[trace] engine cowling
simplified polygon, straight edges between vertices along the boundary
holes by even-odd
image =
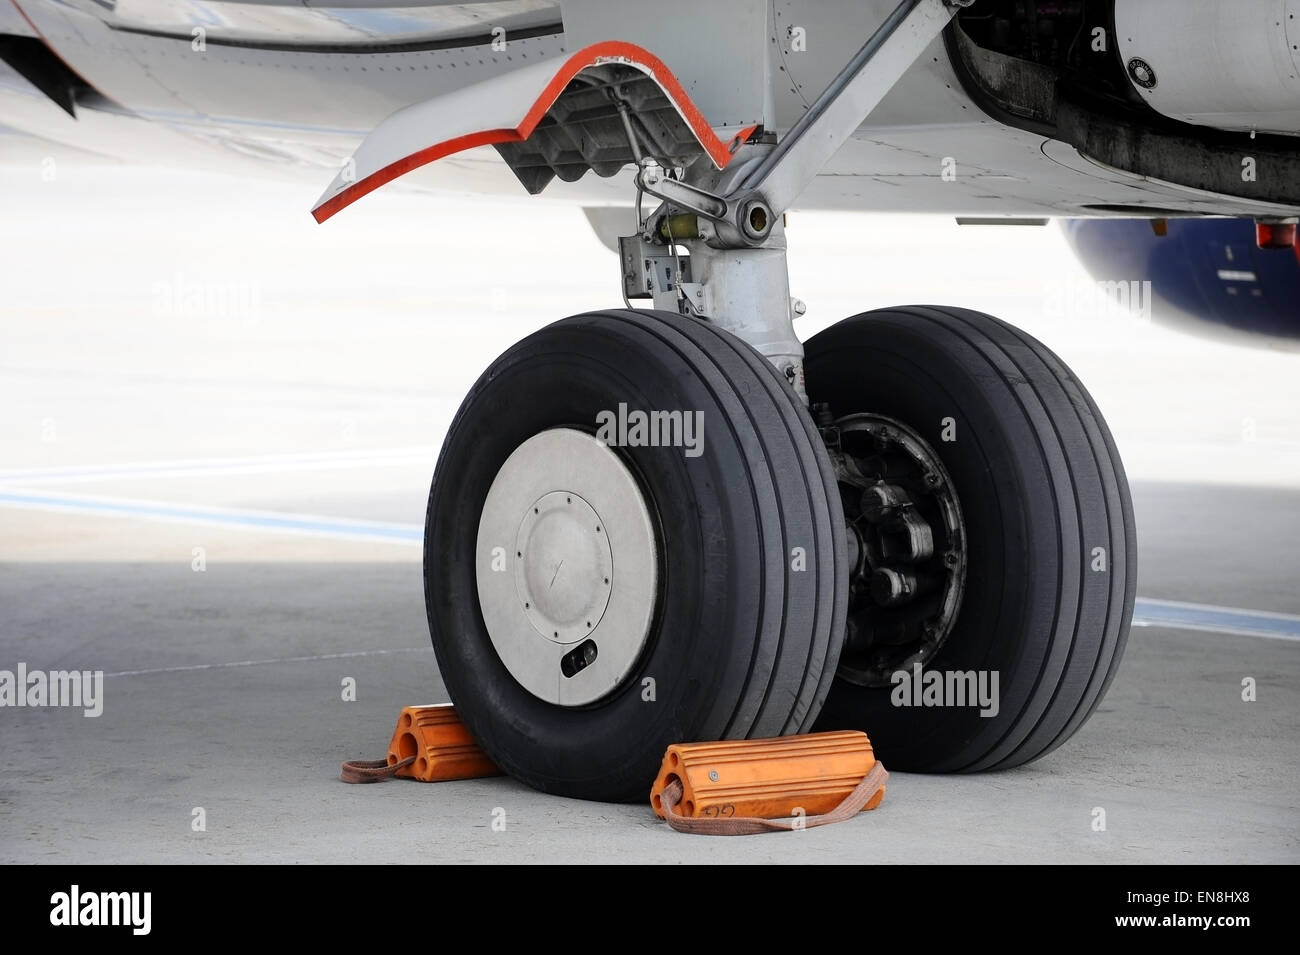
[[[1158,322],[1203,335],[1251,335],[1262,345],[1266,337],[1274,344],[1300,344],[1300,252],[1296,248],[1258,249],[1254,221],[1238,219],[1170,219],[1164,236],[1159,235],[1148,219],[1085,220],[1065,221],[1064,230],[1071,247],[1090,274],[1100,282],[1140,280],[1151,282],[1152,318]]]
[[[1114,10],[1116,41],[1133,89],[1155,110],[1170,119],[1226,130],[1294,135],[1300,132],[1300,1],[1292,0],[1117,0]]]

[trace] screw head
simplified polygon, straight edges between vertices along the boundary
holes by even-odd
[[[710,780],[716,782],[719,778],[719,773],[715,770],[711,770],[708,775]]]

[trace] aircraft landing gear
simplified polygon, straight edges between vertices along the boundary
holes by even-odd
[[[785,255],[784,211],[966,0],[903,0],[787,135],[745,141],[722,171],[705,161],[654,157],[629,120],[636,103],[616,99],[638,167],[638,233],[619,240],[624,295],[652,299],[656,311],[612,311],[576,316],[543,329],[503,354],[475,385],[448,432],[430,497],[425,544],[426,603],[439,666],[458,711],[487,754],[506,771],[543,790],[586,798],[641,799],[668,743],[780,735],[818,729],[865,729],[891,768],[946,772],[1012,767],[1052,751],[1088,718],[1113,678],[1126,638],[1136,582],[1133,516],[1122,466],[1101,415],[1077,379],[1040,342],[988,316],[956,308],[910,307],[857,315],[802,344],[794,332]],[[642,220],[639,199],[647,192],[662,204]]]
[[[481,746],[505,770],[539,789],[591,799],[640,799],[668,742],[770,736],[819,729],[866,729],[886,764],[918,771],[968,771],[1016,766],[1052,751],[1084,724],[1114,677],[1126,640],[1136,576],[1133,514],[1122,465],[1096,405],[1061,361],[1031,337],[987,315],[956,308],[911,307],[860,314],[809,340],[805,364],[816,425],[783,375],[742,340],[703,321],[662,312],[609,311],[559,321],[512,348],[485,373],[460,410],[443,449],[429,504],[425,557],[426,597],[434,646],[451,697]]]

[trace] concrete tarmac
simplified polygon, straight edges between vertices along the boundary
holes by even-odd
[[[341,759],[382,755],[401,705],[445,701],[424,618],[418,532],[438,444],[464,390],[495,353],[550,318],[611,302],[606,284],[575,274],[559,280],[520,257],[523,287],[499,275],[498,232],[471,229],[458,249],[442,248],[436,275],[417,274],[428,252],[392,248],[411,212],[391,201],[334,235],[265,225],[300,209],[296,192],[161,174],[71,170],[57,193],[33,199],[8,168],[0,192],[28,229],[0,232],[6,301],[0,320],[0,668],[104,670],[103,714],[93,719],[72,708],[0,708],[0,862],[162,862],[1300,862],[1300,641],[1249,635],[1250,627],[1171,628],[1154,603],[1132,633],[1123,667],[1100,709],[1072,741],[1038,762],[1009,772],[955,778],[894,773],[883,808],[850,823],[786,836],[720,840],[675,835],[643,805],[606,805],[541,795],[507,778],[426,785],[345,786],[336,779]],[[1240,619],[1300,629],[1296,542],[1300,520],[1300,443],[1293,357],[1203,345],[1151,326],[1034,324],[1036,287],[990,289],[889,288],[890,299],[987,302],[1049,342],[1079,371],[1110,418],[1132,474],[1139,529],[1141,598],[1246,610]],[[572,210],[550,211],[538,221],[571,242],[579,269],[615,269]],[[197,188],[231,215],[264,224],[231,243],[232,225],[184,229],[185,197]],[[856,311],[836,290],[843,263],[794,261],[791,269],[807,284],[826,276],[820,315]],[[74,217],[105,190],[133,210],[129,229]],[[1072,268],[1057,246],[1039,253],[1014,229],[1019,254],[1041,254],[1038,270]],[[829,250],[844,218],[815,218],[817,242]],[[995,264],[982,236],[962,253]],[[40,250],[60,241],[57,270]],[[883,241],[866,256],[887,256],[898,240]]]

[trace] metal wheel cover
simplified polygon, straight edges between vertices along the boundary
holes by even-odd
[[[658,588],[657,542],[651,515],[634,475],[614,451],[588,433],[559,427],[539,433],[522,443],[502,465],[488,492],[480,518],[476,547],[476,581],[483,621],[501,662],[522,686],[540,699],[562,706],[582,706],[598,701],[622,684],[645,648],[656,608]]]

